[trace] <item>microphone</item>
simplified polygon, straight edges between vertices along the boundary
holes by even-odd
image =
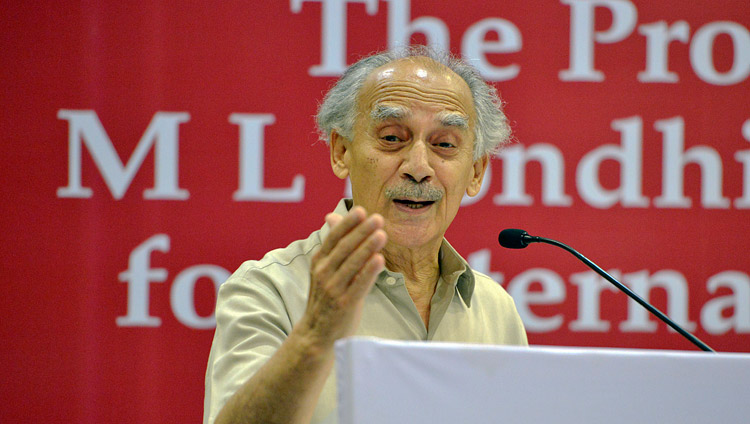
[[[533,236],[529,235],[526,231],[519,229],[505,229],[500,232],[498,239],[500,245],[506,248],[517,249],[521,249],[526,247],[531,243],[544,243],[553,245],[561,248],[572,254],[596,272],[646,309],[652,314],[668,325],[703,351],[714,352],[714,350],[695,336],[680,326],[663,313],[613,277],[593,262],[572,248],[558,241],[541,237]]]
[[[499,242],[502,247],[514,249],[521,249],[527,247],[529,243],[537,241],[525,231],[520,229],[505,229],[500,232],[498,239]]]

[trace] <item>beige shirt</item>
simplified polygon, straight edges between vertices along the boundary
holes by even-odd
[[[204,408],[204,424],[213,423],[218,412],[228,400],[277,350],[305,311],[309,287],[311,259],[329,232],[328,224],[305,239],[296,241],[285,248],[271,251],[258,261],[247,261],[220,287],[216,310],[216,329],[206,372]],[[527,345],[526,334],[512,299],[501,286],[486,276],[470,269],[465,260],[444,240],[440,252],[441,275],[431,302],[429,331],[425,326],[407,290],[401,274],[383,270],[366,299],[358,335],[391,339],[519,345]],[[313,417],[312,423],[336,422],[336,399],[335,372],[332,372],[325,385]],[[342,215],[347,213],[347,205],[343,199],[333,212]]]

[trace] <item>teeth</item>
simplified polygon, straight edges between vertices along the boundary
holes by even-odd
[[[396,200],[396,202],[401,204],[412,209],[418,209],[423,208],[431,204],[433,202],[427,201],[422,201],[400,200]]]

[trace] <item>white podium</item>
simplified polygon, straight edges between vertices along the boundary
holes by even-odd
[[[337,342],[336,352],[340,424],[363,424],[404,423],[414,424],[459,423],[681,423],[750,423],[750,355],[650,350],[534,347],[528,348],[438,343],[404,342],[353,338]]]

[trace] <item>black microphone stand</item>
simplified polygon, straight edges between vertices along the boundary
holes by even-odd
[[[528,235],[524,231],[521,235],[521,243],[526,244],[535,242],[539,242],[553,245],[568,251],[600,275],[665,323],[702,350],[709,352],[715,352],[714,350],[695,336],[683,328],[673,321],[666,315],[636,294],[626,286],[621,283],[593,262],[566,244],[554,240],[541,237]]]

